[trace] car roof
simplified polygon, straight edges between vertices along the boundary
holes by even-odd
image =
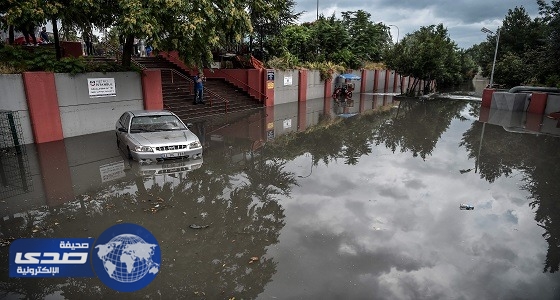
[[[136,110],[134,111],[128,111],[134,116],[144,116],[163,115],[172,115],[174,114],[166,110]]]

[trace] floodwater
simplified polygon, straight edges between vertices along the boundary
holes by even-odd
[[[0,233],[4,245],[14,238],[47,237],[97,237],[107,228],[120,222],[141,224],[158,239],[163,261],[157,277],[144,289],[131,293],[117,293],[95,278],[8,278],[8,246],[0,246],[0,297],[11,299],[137,299],[141,298],[160,299],[560,299],[560,192],[558,185],[560,174],[560,134],[553,120],[481,109],[476,95],[457,96],[447,95],[442,99],[398,101],[390,95],[364,94],[345,104],[336,104],[330,99],[309,100],[304,104],[286,104],[241,115],[195,123],[193,128],[205,145],[203,161],[177,161],[149,166],[127,161],[117,149],[113,132],[94,134],[36,146],[28,145],[23,154],[3,157],[3,185],[0,190]],[[460,204],[474,205],[474,210],[460,210]],[[209,227],[194,230],[191,225]]]

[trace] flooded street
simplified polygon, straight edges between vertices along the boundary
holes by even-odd
[[[15,299],[376,299],[560,299],[560,192],[558,185],[560,174],[560,137],[554,131],[547,134],[522,133],[512,124],[527,117],[482,111],[476,97],[397,101],[392,95],[362,94],[349,103],[334,103],[332,99],[285,104],[219,120],[194,121],[193,129],[205,147],[202,160],[179,160],[143,166],[129,160],[117,149],[114,132],[106,132],[38,145],[28,145],[20,155],[2,155],[3,184],[0,188],[0,215],[1,261],[0,298]],[[98,237],[106,228],[119,223],[136,223],[148,229],[158,240],[162,258],[160,271],[153,282],[135,293],[118,293],[105,286],[98,278],[8,278],[9,242],[16,238],[63,238]],[[460,210],[460,204],[474,205],[474,210]],[[480,114],[489,115],[489,122],[479,122]]]

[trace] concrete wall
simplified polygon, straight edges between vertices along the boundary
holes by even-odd
[[[491,108],[494,108],[502,110],[513,111],[525,111],[527,107],[529,94],[523,93],[496,92],[494,92],[492,96]]]
[[[116,150],[117,148],[115,136],[114,132],[102,132],[94,134],[76,137],[65,140],[66,153],[68,164],[70,171],[71,180],[74,186],[74,194],[77,195],[96,192],[90,188],[99,186],[104,182],[101,174],[100,167],[107,164],[123,162],[126,167],[128,162],[123,155],[121,151]],[[92,184],[83,184],[88,182]],[[124,177],[124,173],[121,175]]]
[[[0,74],[0,110],[16,111],[18,113],[23,135],[23,140],[19,143],[26,144],[33,143],[33,136],[24,87],[23,82],[22,74]]]
[[[554,94],[549,94],[547,98],[547,100],[545,112],[547,114],[554,112],[559,112],[560,110],[560,95]]]
[[[99,132],[112,130],[116,121],[121,114],[128,110],[132,110],[143,109],[143,101],[140,74],[133,72],[121,72],[117,73],[90,73],[80,74],[73,76],[66,74],[59,73],[55,74],[55,79],[63,131],[65,138]],[[88,91],[87,78],[115,78],[116,96],[110,97],[90,98]]]
[[[365,81],[365,90],[366,92],[370,92],[373,91],[374,81],[374,77],[375,73],[374,70],[366,70],[366,77],[364,83]]]
[[[378,75],[378,80],[377,89],[373,91],[375,92],[385,92],[385,86],[386,70],[379,70]]]
[[[73,76],[60,73],[55,74],[55,82],[63,133],[65,138],[104,131],[113,130],[115,122],[124,111],[131,110],[144,109],[140,74],[133,72],[119,72],[117,73],[86,73]],[[0,74],[0,110],[17,111],[22,129],[23,137],[22,143],[29,144],[34,142],[33,134],[22,74]],[[87,85],[87,78],[115,78],[116,96],[110,97],[90,98]]]
[[[298,85],[299,75],[298,70],[275,70],[274,91],[274,101],[275,105],[291,102],[297,101],[298,97]],[[286,77],[291,77],[291,85],[284,85],[284,81]]]
[[[308,76],[307,95],[307,99],[312,99],[323,98],[324,96],[324,89],[325,83],[321,80],[320,71],[316,70],[308,70]]]
[[[324,111],[325,100],[322,98],[318,99],[315,99],[310,101],[308,100],[306,104],[306,126],[308,127],[313,126],[319,123],[319,120]]]
[[[298,105],[293,103],[283,103],[285,104],[275,105],[274,108],[274,129],[275,137],[280,136],[289,132],[297,131],[298,119]]]

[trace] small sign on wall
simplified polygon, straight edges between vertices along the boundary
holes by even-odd
[[[273,140],[275,136],[274,131],[275,130],[267,130],[267,139],[268,141]]]
[[[267,89],[274,89],[274,83],[272,80],[271,82],[267,82]]]
[[[113,78],[88,78],[88,90],[90,98],[105,97],[111,97],[116,96],[116,92],[115,79]]]
[[[283,128],[286,129],[291,128],[291,119],[287,119],[283,121]]]
[[[284,86],[291,85],[292,85],[292,76],[285,76],[284,79]]]
[[[267,73],[267,80],[270,81],[274,81],[274,76],[275,78],[274,71],[275,70],[268,70]]]

